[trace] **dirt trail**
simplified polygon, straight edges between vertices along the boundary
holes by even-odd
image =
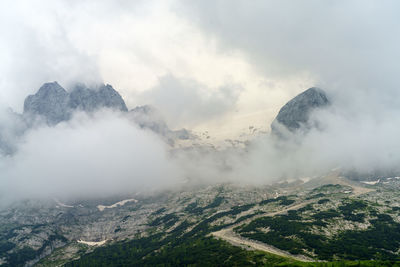
[[[262,251],[274,254],[285,257],[294,259],[299,261],[308,262],[315,261],[303,255],[293,255],[287,252],[267,244],[245,238],[242,237],[234,232],[233,228],[237,227],[239,224],[234,225],[216,232],[213,232],[212,235],[218,238],[220,238],[228,242],[233,245]],[[241,222],[240,225],[249,222],[254,219],[260,217],[270,216],[270,217],[285,213],[290,210],[294,210],[303,207],[313,201],[306,201],[286,208],[279,211],[272,212],[253,217]]]
[[[293,255],[287,252],[267,244],[241,237],[241,236],[235,233],[233,229],[239,225],[239,224],[237,224],[213,233],[211,234],[218,238],[220,238],[234,245],[246,248],[250,248],[270,253],[300,261],[307,262],[311,262],[315,260],[302,255]],[[358,196],[370,192],[375,190],[355,185],[354,184],[339,176],[338,173],[332,173],[329,178],[333,179],[337,184],[349,186],[353,188],[352,196]],[[286,213],[290,210],[295,210],[303,207],[312,202],[312,199],[286,208],[279,211],[272,212],[255,216],[240,223],[241,224],[240,225],[249,222],[254,219],[259,217],[270,216],[274,216]]]
[[[375,189],[368,188],[355,185],[350,183],[344,179],[337,178],[341,180],[341,184],[351,186],[353,190],[352,194],[353,196],[357,196],[368,193],[372,191],[375,191]]]
[[[301,255],[293,255],[287,252],[266,244],[252,240],[244,238],[238,235],[234,232],[232,228],[227,228],[222,230],[212,233],[215,237],[220,238],[232,244],[233,245],[247,248],[251,248],[262,251],[285,257],[294,259],[300,261],[306,262],[310,262],[314,260]]]
[[[337,171],[335,171],[330,174],[326,177],[332,179],[335,183],[343,185],[352,187],[353,190],[352,195],[354,196],[358,196],[363,194],[368,193],[372,191],[376,191],[373,189],[364,187],[357,185],[354,184],[354,182],[351,182],[345,178],[340,176],[340,173]]]

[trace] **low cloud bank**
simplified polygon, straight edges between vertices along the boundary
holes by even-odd
[[[129,193],[150,189],[154,190],[172,187],[183,177],[180,171],[169,159],[166,148],[166,144],[153,133],[141,129],[120,114],[107,110],[103,110],[91,115],[77,113],[71,121],[61,123],[53,127],[44,126],[29,130],[19,142],[17,152],[12,156],[2,158],[0,162],[0,170],[1,174],[0,187],[1,196],[9,200],[22,198],[41,197],[86,197],[105,196],[120,193]]]
[[[194,146],[184,149],[170,147],[158,136],[149,130],[140,128],[123,113],[105,109],[92,114],[75,113],[72,119],[52,127],[41,125],[29,129],[15,141],[15,154],[0,159],[0,195],[3,201],[8,201],[36,197],[42,198],[57,197],[67,198],[100,197],[144,191],[154,191],[168,189],[176,189],[194,184],[209,184],[225,182],[231,182],[243,185],[248,184],[264,184],[285,179],[323,175],[333,169],[339,168],[344,172],[354,171],[361,174],[381,172],[389,173],[397,171],[400,160],[400,145],[397,141],[399,135],[400,111],[394,108],[389,112],[390,116],[377,117],[367,113],[349,116],[350,113],[331,104],[327,109],[318,110],[312,114],[312,119],[318,121],[319,127],[306,131],[299,131],[290,139],[281,140],[271,135],[262,135],[250,141],[243,147],[230,147],[220,150],[205,146]],[[2,125],[8,129],[7,125],[17,125],[9,116],[7,121],[3,115]]]

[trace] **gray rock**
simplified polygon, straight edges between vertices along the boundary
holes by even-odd
[[[98,106],[97,101],[96,102],[97,95],[95,91],[90,89],[85,86],[80,84],[75,87],[72,91],[69,96],[69,100],[68,104],[69,108],[73,109],[74,110],[76,109],[86,111],[91,111],[95,110]]]
[[[109,85],[102,85],[94,90],[83,85],[78,85],[69,93],[56,82],[52,83],[45,83],[36,94],[28,96],[25,100],[24,107],[24,116],[31,121],[37,119],[37,117],[43,118],[48,125],[54,125],[62,121],[65,121],[70,119],[72,113],[76,110],[80,110],[88,112],[92,112],[101,108],[110,108],[122,111],[127,113],[128,110],[124,101],[118,92]]]
[[[24,104],[24,119],[32,126],[37,120],[43,120],[49,125],[55,125],[60,122],[65,121],[70,119],[74,111],[93,112],[102,108],[110,108],[124,112],[128,112],[125,102],[119,93],[110,85],[104,85],[94,88],[90,88],[82,84],[78,84],[69,93],[56,82],[44,84],[36,94],[27,97]],[[148,129],[163,137],[169,144],[173,145],[177,139],[184,140],[196,137],[190,131],[183,129],[175,131],[170,129],[158,111],[150,106],[146,105],[144,106],[139,106],[133,109],[128,113],[128,117],[142,128]],[[0,132],[0,150],[2,147],[2,141]]]
[[[69,96],[68,107],[74,110],[78,109],[89,112],[105,107],[119,110],[125,112],[129,111],[128,110],[124,101],[118,92],[110,85],[102,85],[96,89],[90,89],[83,85],[77,85],[72,91]]]
[[[305,128],[310,127],[309,119],[311,112],[318,108],[322,108],[328,106],[330,102],[325,92],[321,88],[312,87],[298,95],[292,99],[281,108],[277,116],[271,125],[272,134],[279,136],[285,136],[288,134],[293,133],[304,126]]]
[[[39,116],[44,118],[48,124],[53,125],[65,120],[69,119],[71,115],[68,108],[68,103],[69,95],[67,91],[63,88],[56,82],[48,83],[43,84],[36,94],[30,95],[25,99],[24,106],[24,115],[34,117]]]

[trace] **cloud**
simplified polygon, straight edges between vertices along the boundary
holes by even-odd
[[[158,86],[146,91],[139,95],[145,103],[149,103],[158,108],[169,119],[168,123],[174,127],[184,125],[185,127],[194,125],[214,118],[223,116],[230,112],[234,111],[242,89],[239,85],[227,85],[214,89],[206,88],[208,87],[193,80],[186,80],[178,79],[171,75],[167,75],[160,78]]]
[[[229,114],[233,118],[260,112],[270,120],[278,108],[288,97],[313,84],[309,77],[276,79],[259,73],[245,57],[247,51],[239,49],[226,49],[220,46],[214,37],[210,38],[192,19],[177,13],[176,9],[184,5],[184,2],[172,0],[164,1],[53,1],[43,0],[29,1],[25,0],[17,1],[1,1],[0,15],[2,35],[0,45],[1,58],[0,69],[4,75],[0,81],[0,104],[11,107],[20,113],[25,95],[31,94],[45,82],[57,81],[68,89],[73,83],[80,82],[88,84],[102,82],[112,84],[123,96],[129,108],[146,104],[138,94],[161,86],[160,81],[169,74],[182,84],[195,83],[201,87],[202,99],[207,98],[219,105],[221,94],[215,93],[216,88],[224,88],[228,95],[236,95],[238,86],[243,88],[237,100],[237,105],[230,107],[238,112]],[[253,115],[252,124],[262,125],[263,121],[258,118],[256,122]]]
[[[400,21],[395,11],[399,8],[399,3],[395,1],[378,2],[374,1],[334,1],[324,2],[311,0],[301,1],[261,1],[257,0],[250,3],[240,0],[232,1],[188,1],[176,10],[180,15],[189,17],[197,25],[202,28],[204,33],[219,41],[220,49],[240,49],[254,65],[267,76],[288,76],[309,73],[322,85],[329,88],[348,90],[355,87],[360,90],[371,89],[380,90],[397,88],[398,84],[395,73],[399,72],[399,66],[392,59],[400,54],[397,48],[400,40],[396,26]]]
[[[41,127],[30,130],[19,144],[17,153],[10,157],[1,158],[0,169],[2,179],[0,181],[0,194],[2,198],[7,200],[36,197],[82,197],[109,196],[114,194],[138,192],[142,190],[154,190],[175,187],[183,177],[180,171],[169,158],[165,144],[155,135],[148,131],[141,130],[120,113],[103,110],[91,115],[77,113],[71,121],[59,124],[54,127]]]
[[[63,12],[63,5],[48,1],[3,1],[0,5],[0,29],[2,33],[0,45],[0,53],[2,60],[0,67],[3,77],[0,81],[0,96],[2,105],[13,107],[16,111],[21,111],[24,97],[33,92],[44,82],[56,80],[64,84],[71,84],[77,81],[89,83],[95,83],[101,81],[96,59],[92,56],[76,47],[70,37],[66,26],[67,18]]]

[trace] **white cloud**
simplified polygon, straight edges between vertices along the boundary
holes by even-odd
[[[119,193],[130,193],[150,189],[155,190],[163,188],[175,187],[183,177],[177,166],[169,158],[165,144],[156,136],[149,132],[140,129],[121,114],[103,110],[92,115],[78,114],[70,121],[58,124],[54,127],[42,127],[30,130],[24,137],[15,155],[1,159],[0,170],[2,179],[0,181],[0,195],[7,200],[35,197],[77,197],[108,196]]]

